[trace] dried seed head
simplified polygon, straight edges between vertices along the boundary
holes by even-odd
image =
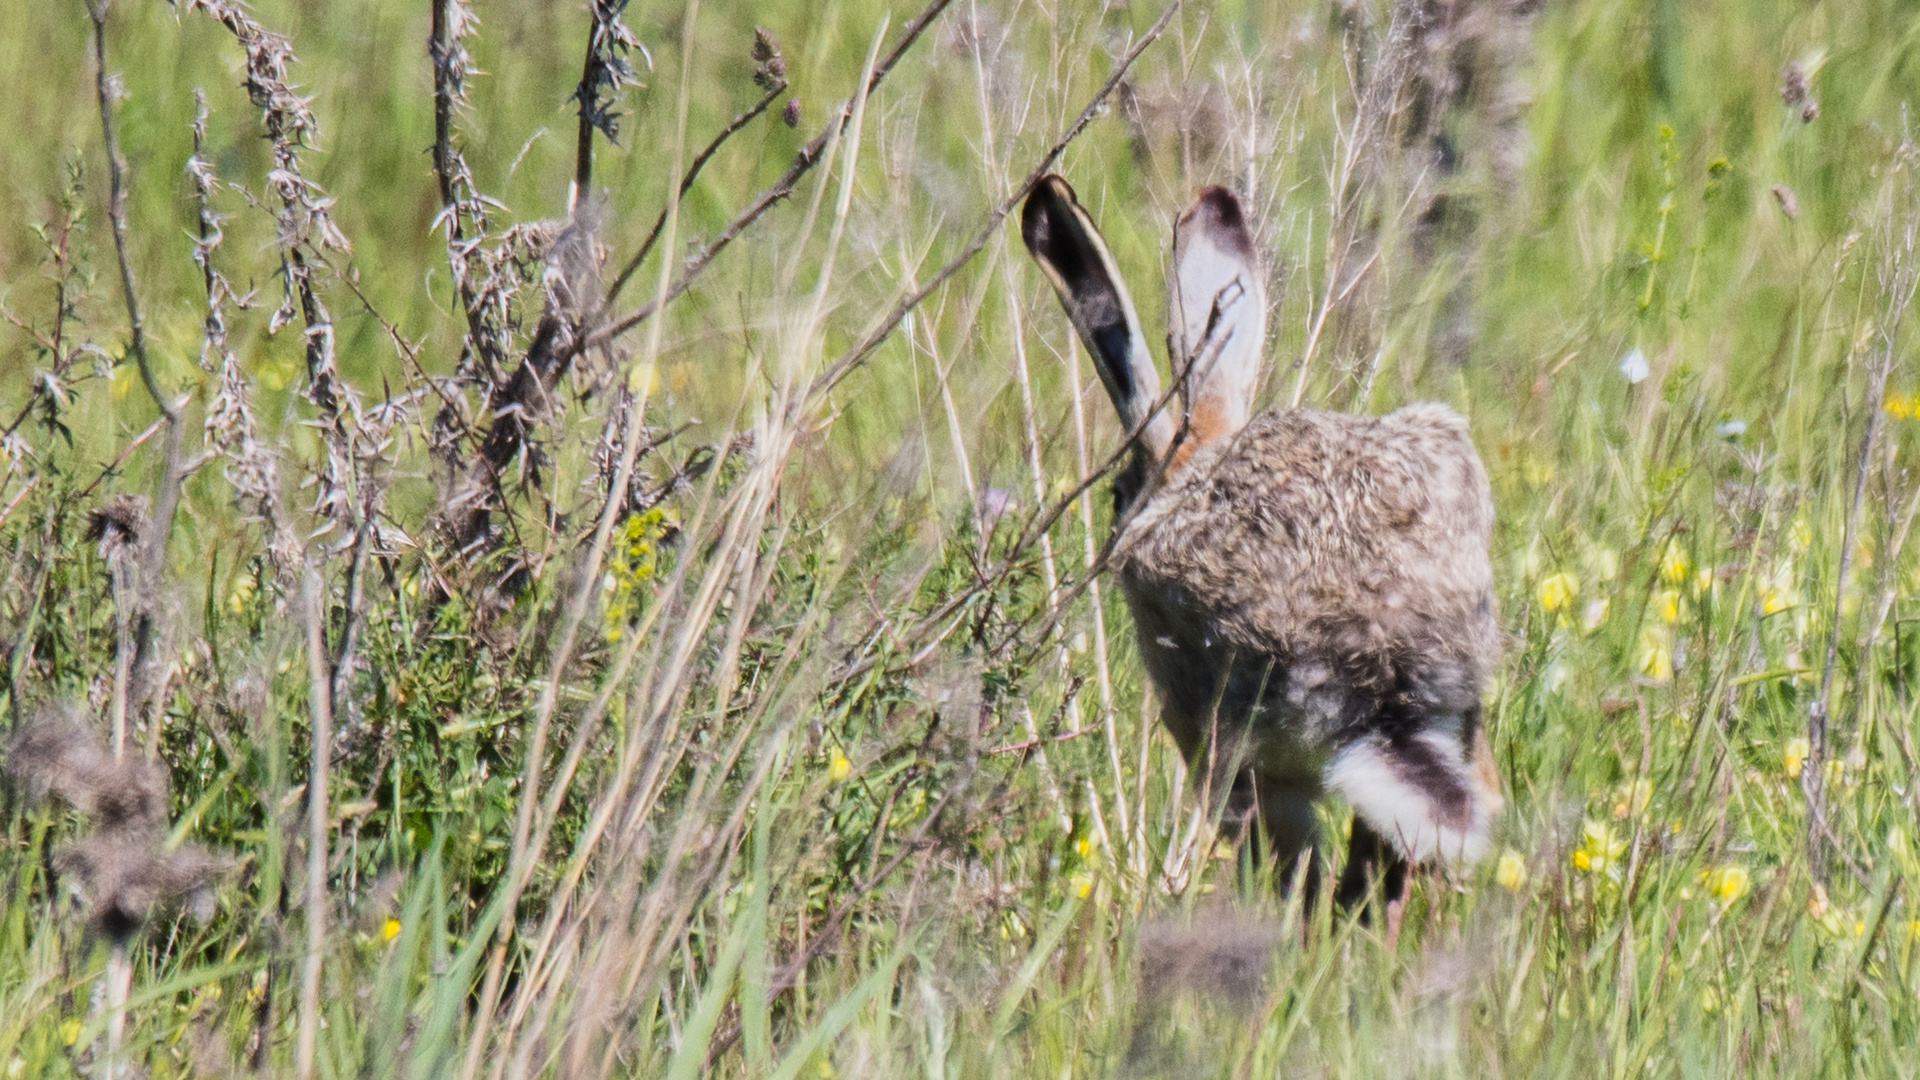
[[[136,549],[147,526],[147,498],[142,494],[126,493],[112,497],[90,512],[85,538],[98,543],[101,557],[110,561],[121,552]]]
[[[1790,106],[1799,104],[1808,97],[1808,81],[1804,70],[1798,61],[1792,61],[1785,67],[1780,92],[1784,103]]]
[[[115,760],[85,726],[79,710],[71,707],[48,707],[15,734],[9,752],[9,771],[23,784],[29,798],[36,801],[52,793],[95,819],[96,827],[107,831],[151,833],[165,826],[166,776],[158,765],[136,757]]]
[[[789,98],[782,112],[781,118],[783,123],[790,128],[796,128],[801,118],[801,103],[797,97]]]
[[[161,904],[178,901],[199,921],[211,917],[215,909],[214,887],[231,861],[191,845],[166,853],[149,837],[136,837],[104,831],[64,846],[55,856],[55,868],[72,877],[88,913],[88,922],[95,930],[115,940],[126,940],[144,924],[154,909]]]
[[[55,868],[71,878],[93,929],[122,942],[143,926],[153,909],[163,902],[182,901],[191,915],[203,921],[214,913],[213,887],[232,861],[190,844],[168,852],[161,841],[167,821],[166,773],[160,764],[135,755],[115,760],[88,729],[77,707],[45,707],[11,740],[8,767],[33,801],[54,793],[92,818],[92,833],[61,847],[55,854]]]
[[[1799,209],[1796,195],[1791,188],[1784,184],[1774,184],[1771,189],[1783,212],[1791,220],[1797,220]]]
[[[1803,124],[1810,123],[1820,115],[1820,107],[1817,100],[1809,97],[1801,108],[1800,117]]]
[[[762,89],[771,93],[786,84],[786,70],[783,56],[776,40],[766,28],[756,26],[754,43],[751,50],[751,58],[756,62],[755,83]]]
[[[1144,995],[1156,999],[1183,990],[1197,991],[1223,1003],[1251,1004],[1262,997],[1272,957],[1287,937],[1283,929],[1276,924],[1240,916],[1223,909],[1199,912],[1190,923],[1156,919],[1141,927],[1138,949],[1140,986]]]

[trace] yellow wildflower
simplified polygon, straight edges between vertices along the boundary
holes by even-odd
[[[1790,523],[1789,534],[1789,540],[1791,548],[1796,554],[1805,552],[1810,545],[1811,539],[1811,530],[1810,525],[1805,518],[1796,518]]]
[[[228,606],[231,613],[236,616],[242,615],[248,602],[255,594],[258,587],[252,576],[243,575],[236,577],[232,583]]]
[[[1680,612],[1680,593],[1674,589],[1666,589],[1655,595],[1653,602],[1653,612],[1660,621],[1669,624],[1677,623]]]
[[[1542,610],[1549,614],[1555,614],[1568,609],[1579,590],[1578,581],[1564,570],[1546,577],[1539,583],[1537,597]]]
[[[1654,624],[1646,627],[1642,630],[1639,648],[1636,657],[1636,669],[1654,682],[1663,683],[1671,680],[1674,672],[1672,649],[1672,637],[1670,629],[1666,625]]]
[[[1573,863],[1578,869],[1593,874],[1603,874],[1617,869],[1619,859],[1625,854],[1628,844],[1627,840],[1616,833],[1611,824],[1587,819],[1582,825],[1583,845],[1574,852]]]
[[[1896,420],[1903,420],[1920,416],[1920,396],[1900,393],[1895,391],[1888,391],[1883,398],[1883,411],[1890,417]]]
[[[1836,903],[1827,903],[1826,890],[1814,885],[1814,894],[1820,901],[1819,915],[1814,915],[1814,900],[1807,901],[1807,914],[1834,938],[1858,938],[1866,933],[1866,920],[1841,910]]]
[[[1762,585],[1760,596],[1762,615],[1773,615],[1796,606],[1797,600],[1793,592],[1770,582]]]
[[[1675,540],[1668,542],[1660,564],[1660,577],[1670,585],[1680,585],[1687,580],[1692,566],[1686,553]]]
[[[1498,885],[1510,892],[1517,892],[1525,885],[1527,878],[1527,870],[1523,857],[1516,850],[1506,849],[1498,860],[1495,873],[1495,880]]]
[[[82,1027],[80,1018],[70,1018],[62,1022],[60,1029],[60,1035],[62,1043],[67,1046],[73,1046],[78,1040]]]
[[[1706,876],[1706,883],[1709,893],[1722,908],[1728,907],[1749,893],[1751,886],[1750,875],[1744,867],[1736,864],[1730,864],[1710,871]]]
[[[661,568],[661,544],[676,528],[662,510],[656,507],[643,512],[629,515],[624,523],[621,534],[610,547],[602,588],[607,595],[604,616],[606,637],[611,641],[620,640],[627,624],[642,613],[651,592],[649,586],[659,575]]]
[[[1696,599],[1707,594],[1713,589],[1716,579],[1714,572],[1711,568],[1702,567],[1696,572],[1692,587],[1692,594]]]
[[[397,937],[401,931],[402,925],[397,919],[387,918],[381,926],[381,935],[384,940],[390,941]]]
[[[1590,552],[1587,560],[1589,568],[1595,580],[1603,582],[1612,581],[1618,574],[1619,559],[1617,551],[1609,547],[1598,547]]]
[[[836,748],[831,752],[828,773],[831,782],[838,783],[846,779],[852,771],[852,765],[848,757],[840,749]]]
[[[1805,737],[1797,737],[1787,741],[1783,751],[1783,765],[1785,773],[1788,777],[1797,778],[1801,775],[1804,765],[1811,753],[1810,741]]]
[[[1617,819],[1640,816],[1650,802],[1652,791],[1651,781],[1643,777],[1630,783],[1618,786],[1613,793],[1612,814]]]

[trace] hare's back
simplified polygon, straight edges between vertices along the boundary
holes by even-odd
[[[1174,599],[1219,639],[1294,666],[1321,664],[1351,680],[1382,684],[1429,683],[1437,676],[1457,694],[1477,694],[1495,645],[1489,548],[1492,519],[1490,488],[1462,417],[1444,405],[1423,404],[1378,417],[1313,410],[1280,410],[1258,416],[1232,439],[1206,447],[1157,494],[1128,531],[1120,570],[1134,586]]]

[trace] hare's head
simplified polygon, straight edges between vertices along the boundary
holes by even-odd
[[[1097,228],[1064,178],[1050,174],[1038,182],[1024,204],[1022,224],[1023,241],[1052,284],[1068,316],[1092,356],[1116,408],[1143,458],[1176,472],[1201,445],[1231,436],[1247,423],[1265,339],[1266,299],[1252,239],[1238,200],[1226,188],[1209,187],[1177,218],[1173,241],[1173,275],[1169,282],[1168,359],[1178,398],[1166,397],[1126,285]]]

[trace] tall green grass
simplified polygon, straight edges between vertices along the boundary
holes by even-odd
[[[209,920],[166,905],[133,940],[122,1066],[154,1077],[293,1072],[301,1020],[315,1021],[320,1076],[643,1076],[1914,1075],[1920,816],[1913,738],[1920,659],[1913,521],[1920,393],[1896,282],[1919,208],[1907,131],[1920,23],[1902,4],[1570,0],[1497,23],[1495,82],[1445,121],[1467,169],[1441,177],[1388,116],[1372,142],[1355,80],[1389,65],[1394,14],[1385,4],[1189,2],[1059,164],[1104,228],[1156,341],[1170,221],[1199,184],[1233,182],[1253,206],[1277,305],[1263,400],[1380,410],[1437,398],[1467,414],[1496,489],[1496,577],[1508,645],[1487,710],[1509,803],[1495,857],[1467,874],[1422,877],[1397,942],[1235,860],[1156,724],[1123,603],[1086,577],[1111,517],[1101,485],[1065,504],[1122,436],[1048,291],[1006,227],[829,395],[808,399],[806,383],[956,254],[1092,96],[1160,6],[956,2],[912,49],[821,164],[665,312],[561,381],[536,478],[510,483],[500,544],[456,552],[432,524],[451,482],[432,446],[436,380],[454,373],[462,339],[434,175],[429,3],[260,4],[260,22],[290,35],[322,135],[304,161],[353,246],[315,276],[333,316],[339,368],[367,402],[408,406],[368,473],[383,488],[381,550],[354,580],[338,535],[305,541],[325,591],[324,641],[356,627],[358,659],[335,706],[321,1001],[302,1017],[310,698],[300,581],[274,567],[215,455],[189,476],[154,595],[165,696],[128,746],[154,747],[171,780],[167,845],[192,842],[233,857]],[[84,535],[90,510],[162,482],[155,410],[126,351],[85,5],[0,6],[0,70],[11,75],[0,236],[0,423],[36,400],[8,441],[0,504],[8,723],[75,702],[104,729],[121,633],[109,559]],[[107,37],[130,176],[131,256],[159,383],[185,394],[189,458],[215,385],[199,365],[205,307],[188,162],[195,88],[204,88],[226,237],[214,259],[252,306],[226,312],[301,537],[324,445],[306,389],[301,323],[268,333],[282,290],[264,143],[231,37],[203,13],[120,0]],[[666,204],[673,168],[754,99],[753,25],[781,43],[799,126],[771,111],[725,143],[678,207],[671,267],[775,180],[917,10],[865,0],[800,5],[635,3],[639,84],[620,95],[619,145],[597,144],[598,243],[617,267]],[[107,1074],[110,948],[53,853],[95,826],[61,800],[30,801],[17,762],[0,855],[0,1072],[16,1077]],[[586,5],[481,3],[457,140],[500,226],[565,218]],[[622,386],[648,393],[636,484],[657,502],[617,520],[597,571],[585,559],[606,500],[601,435]],[[1438,184],[1471,211],[1423,253],[1413,219]],[[1825,778],[1825,868],[1810,864],[1807,769]],[[73,373],[50,411],[33,395],[56,332]],[[553,700],[537,794],[521,790],[543,692]],[[547,677],[582,586],[591,600],[560,682]],[[523,800],[536,830],[523,888],[508,888]],[[535,261],[515,312],[522,351],[542,309]],[[1789,61],[1809,72],[1816,119],[1779,95]],[[1824,683],[1830,721],[1824,758],[1805,740]],[[1504,143],[1490,99],[1526,103]],[[496,569],[523,555],[530,572],[502,592]],[[1330,805],[1323,829],[1337,855],[1345,818]],[[622,304],[653,293],[657,255]]]

